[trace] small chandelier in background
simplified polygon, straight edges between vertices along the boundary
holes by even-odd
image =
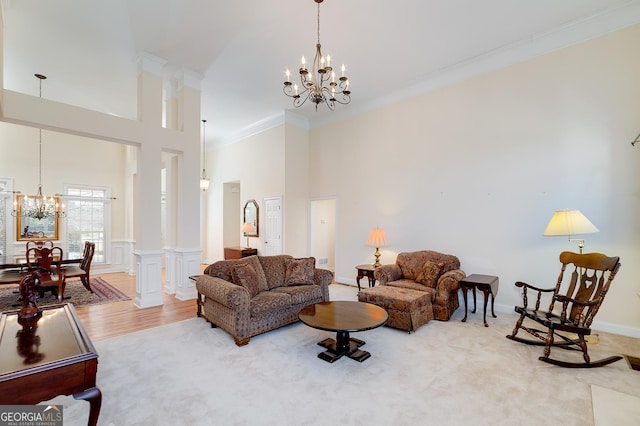
[[[301,106],[309,99],[314,103],[317,111],[318,104],[325,103],[330,110],[334,110],[336,102],[342,104],[348,104],[351,100],[349,86],[349,81],[345,74],[345,68],[344,63],[341,68],[341,75],[337,78],[331,64],[331,59],[329,55],[325,58],[322,54],[321,50],[320,35],[320,4],[324,0],[313,0],[318,4],[317,21],[317,38],[316,53],[313,61],[311,70],[307,70],[305,56],[302,57],[299,71],[301,83],[300,87],[290,81],[290,71],[286,69],[286,80],[284,84],[283,92],[288,96],[293,98],[293,104],[296,108]]]
[[[205,169],[206,163],[206,141],[205,136],[206,120],[203,119],[203,138],[202,149],[203,163],[203,167],[200,182],[200,188],[204,193],[209,187],[210,183],[210,179],[207,177]]]
[[[16,216],[27,217],[40,220],[55,217],[66,217],[64,210],[64,205],[60,205],[57,197],[52,196],[48,197],[44,196],[42,192],[42,130],[40,127],[39,132],[39,181],[37,194],[33,196],[18,197],[18,199],[22,198],[20,201],[20,208],[18,208],[18,201],[14,200],[14,208],[12,212],[12,216]],[[40,80],[40,90],[39,97],[42,98],[42,80],[46,79],[46,76],[39,74],[33,74]],[[14,193],[20,193],[18,190]]]

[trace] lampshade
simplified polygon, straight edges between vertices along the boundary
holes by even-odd
[[[578,210],[563,210],[559,211],[556,211],[549,222],[543,234],[545,236],[568,236],[600,232],[599,229],[591,222]]]
[[[246,222],[243,224],[242,231],[245,234],[251,234],[255,233],[255,228],[252,222]]]
[[[378,247],[383,247],[387,245],[386,238],[384,232],[381,228],[373,228],[370,233],[366,242],[367,246]]]

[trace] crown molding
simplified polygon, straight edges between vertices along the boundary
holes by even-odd
[[[233,143],[270,129],[276,127],[285,123],[285,112],[280,112],[259,121],[253,123],[243,128],[229,136],[223,139],[218,139],[214,140],[212,145],[208,148],[216,148]]]
[[[166,60],[146,52],[141,52],[137,55],[136,59],[138,67],[138,74],[145,72],[156,76],[163,77],[164,72],[164,68],[167,64]]]
[[[344,109],[339,114],[318,116],[310,119],[310,129],[316,129],[394,103],[421,95],[446,86],[461,82],[480,75],[516,64],[626,28],[640,23],[640,0],[629,0],[626,4],[564,25],[553,30],[532,35],[527,38],[492,50],[425,75],[420,82],[403,88],[391,94],[378,98],[373,98]]]

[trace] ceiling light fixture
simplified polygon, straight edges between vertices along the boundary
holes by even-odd
[[[313,0],[318,4],[317,21],[317,38],[316,51],[311,70],[307,70],[305,56],[302,57],[299,71],[301,83],[301,87],[291,82],[289,69],[286,70],[286,80],[284,84],[283,92],[288,96],[293,98],[293,105],[297,108],[301,106],[309,99],[315,104],[316,112],[319,103],[325,103],[330,110],[334,110],[336,102],[342,104],[348,104],[351,100],[349,86],[349,81],[345,74],[345,65],[343,64],[341,68],[341,76],[337,78],[331,64],[331,59],[328,54],[326,58],[321,54],[320,33],[320,4],[324,0]]]
[[[207,177],[205,169],[206,163],[206,140],[205,136],[206,124],[206,120],[203,119],[203,135],[202,140],[203,138],[202,146],[203,166],[202,173],[200,181],[200,188],[204,193],[209,187],[210,183],[210,179]]]
[[[14,208],[12,212],[12,216],[28,217],[40,220],[52,217],[66,217],[66,213],[60,209],[60,205],[58,201],[58,197],[51,196],[47,197],[42,194],[42,128],[39,128],[39,181],[37,194],[34,196],[24,196],[20,201],[21,205],[19,207],[17,201],[14,201]],[[40,74],[34,74],[35,77],[39,79],[40,89],[39,96],[42,100],[42,81],[48,77]],[[65,209],[63,204],[62,209]]]

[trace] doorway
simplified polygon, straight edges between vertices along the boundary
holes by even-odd
[[[333,271],[335,270],[335,221],[336,201],[334,197],[329,199],[324,199],[312,200],[310,203],[310,213],[309,218],[310,222],[309,229],[310,234],[309,239],[310,246],[309,251],[310,255],[316,258],[316,264],[318,268],[327,269]]]

